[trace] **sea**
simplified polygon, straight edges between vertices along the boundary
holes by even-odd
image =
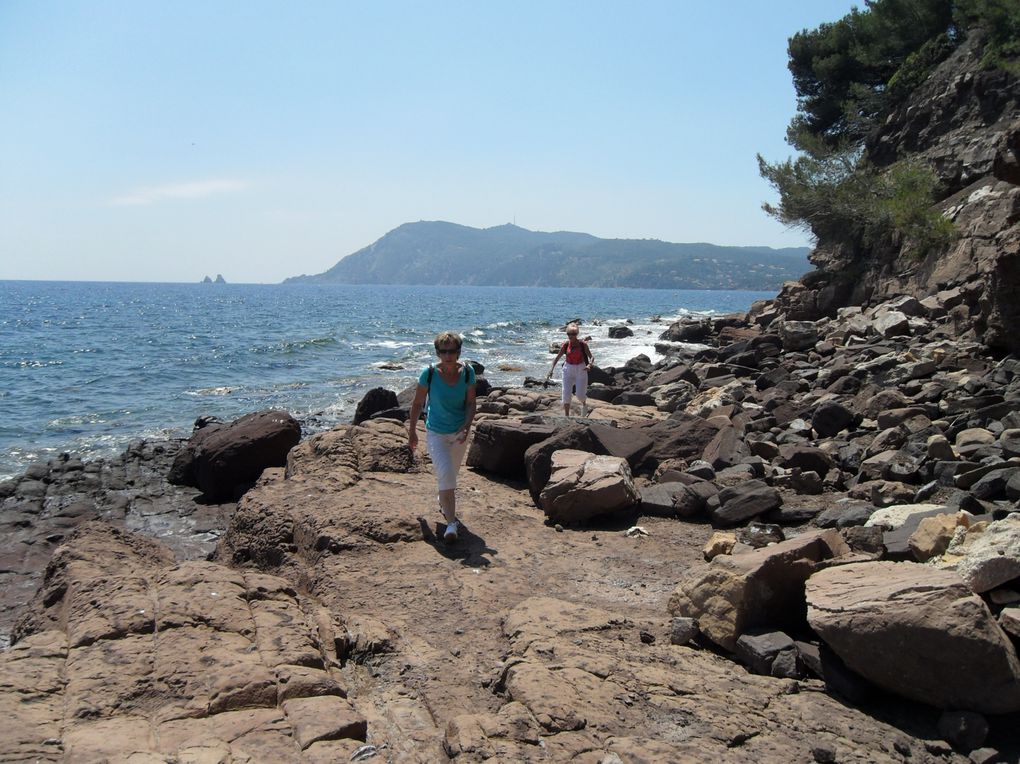
[[[656,342],[669,323],[684,315],[746,311],[753,301],[773,297],[774,292],[456,286],[178,284],[35,281],[0,281],[0,480],[22,473],[28,465],[68,453],[86,459],[113,456],[137,438],[187,438],[197,417],[214,416],[226,421],[267,407],[288,410],[309,434],[351,420],[358,401],[371,388],[382,386],[398,392],[413,385],[419,371],[433,359],[432,339],[439,331],[452,330],[464,335],[463,357],[483,364],[486,378],[495,386],[521,385],[526,376],[544,376],[551,363],[550,344],[564,340],[562,326],[578,318],[600,367],[619,365],[642,353],[657,361]],[[608,327],[627,323],[635,334],[625,339],[608,339]]]

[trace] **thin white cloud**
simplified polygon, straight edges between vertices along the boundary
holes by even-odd
[[[169,200],[192,200],[205,198],[216,195],[241,191],[248,187],[248,183],[243,181],[228,179],[209,180],[179,183],[138,189],[126,195],[115,198],[111,201],[112,205],[118,206],[133,205],[147,205]]]

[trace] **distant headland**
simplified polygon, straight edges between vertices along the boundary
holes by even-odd
[[[210,283],[223,284],[227,283],[222,274],[217,274],[215,280],[206,275],[203,279],[201,283],[209,284]]]
[[[310,283],[602,287],[737,290],[777,290],[785,281],[797,279],[810,269],[807,247],[777,249],[761,246],[737,247],[698,243],[679,244],[649,239],[603,239],[582,232],[535,232],[510,224],[481,229],[440,221],[422,221],[403,224],[370,245],[344,258],[324,273],[287,278],[284,283]]]

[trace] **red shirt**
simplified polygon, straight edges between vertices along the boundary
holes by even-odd
[[[578,341],[575,347],[571,348],[569,341],[563,343],[562,350],[566,357],[565,362],[573,365],[584,364],[588,363],[584,347],[583,341]]]

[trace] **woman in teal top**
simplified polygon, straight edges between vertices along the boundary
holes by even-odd
[[[412,453],[418,446],[417,423],[427,400],[426,419],[427,446],[438,482],[439,503],[446,522],[444,540],[449,542],[458,539],[459,523],[456,513],[456,497],[457,475],[466,450],[468,437],[475,412],[475,373],[470,365],[459,362],[462,340],[456,333],[442,332],[434,339],[434,346],[440,361],[423,369],[419,377],[414,400],[411,406],[408,428],[408,444]]]

